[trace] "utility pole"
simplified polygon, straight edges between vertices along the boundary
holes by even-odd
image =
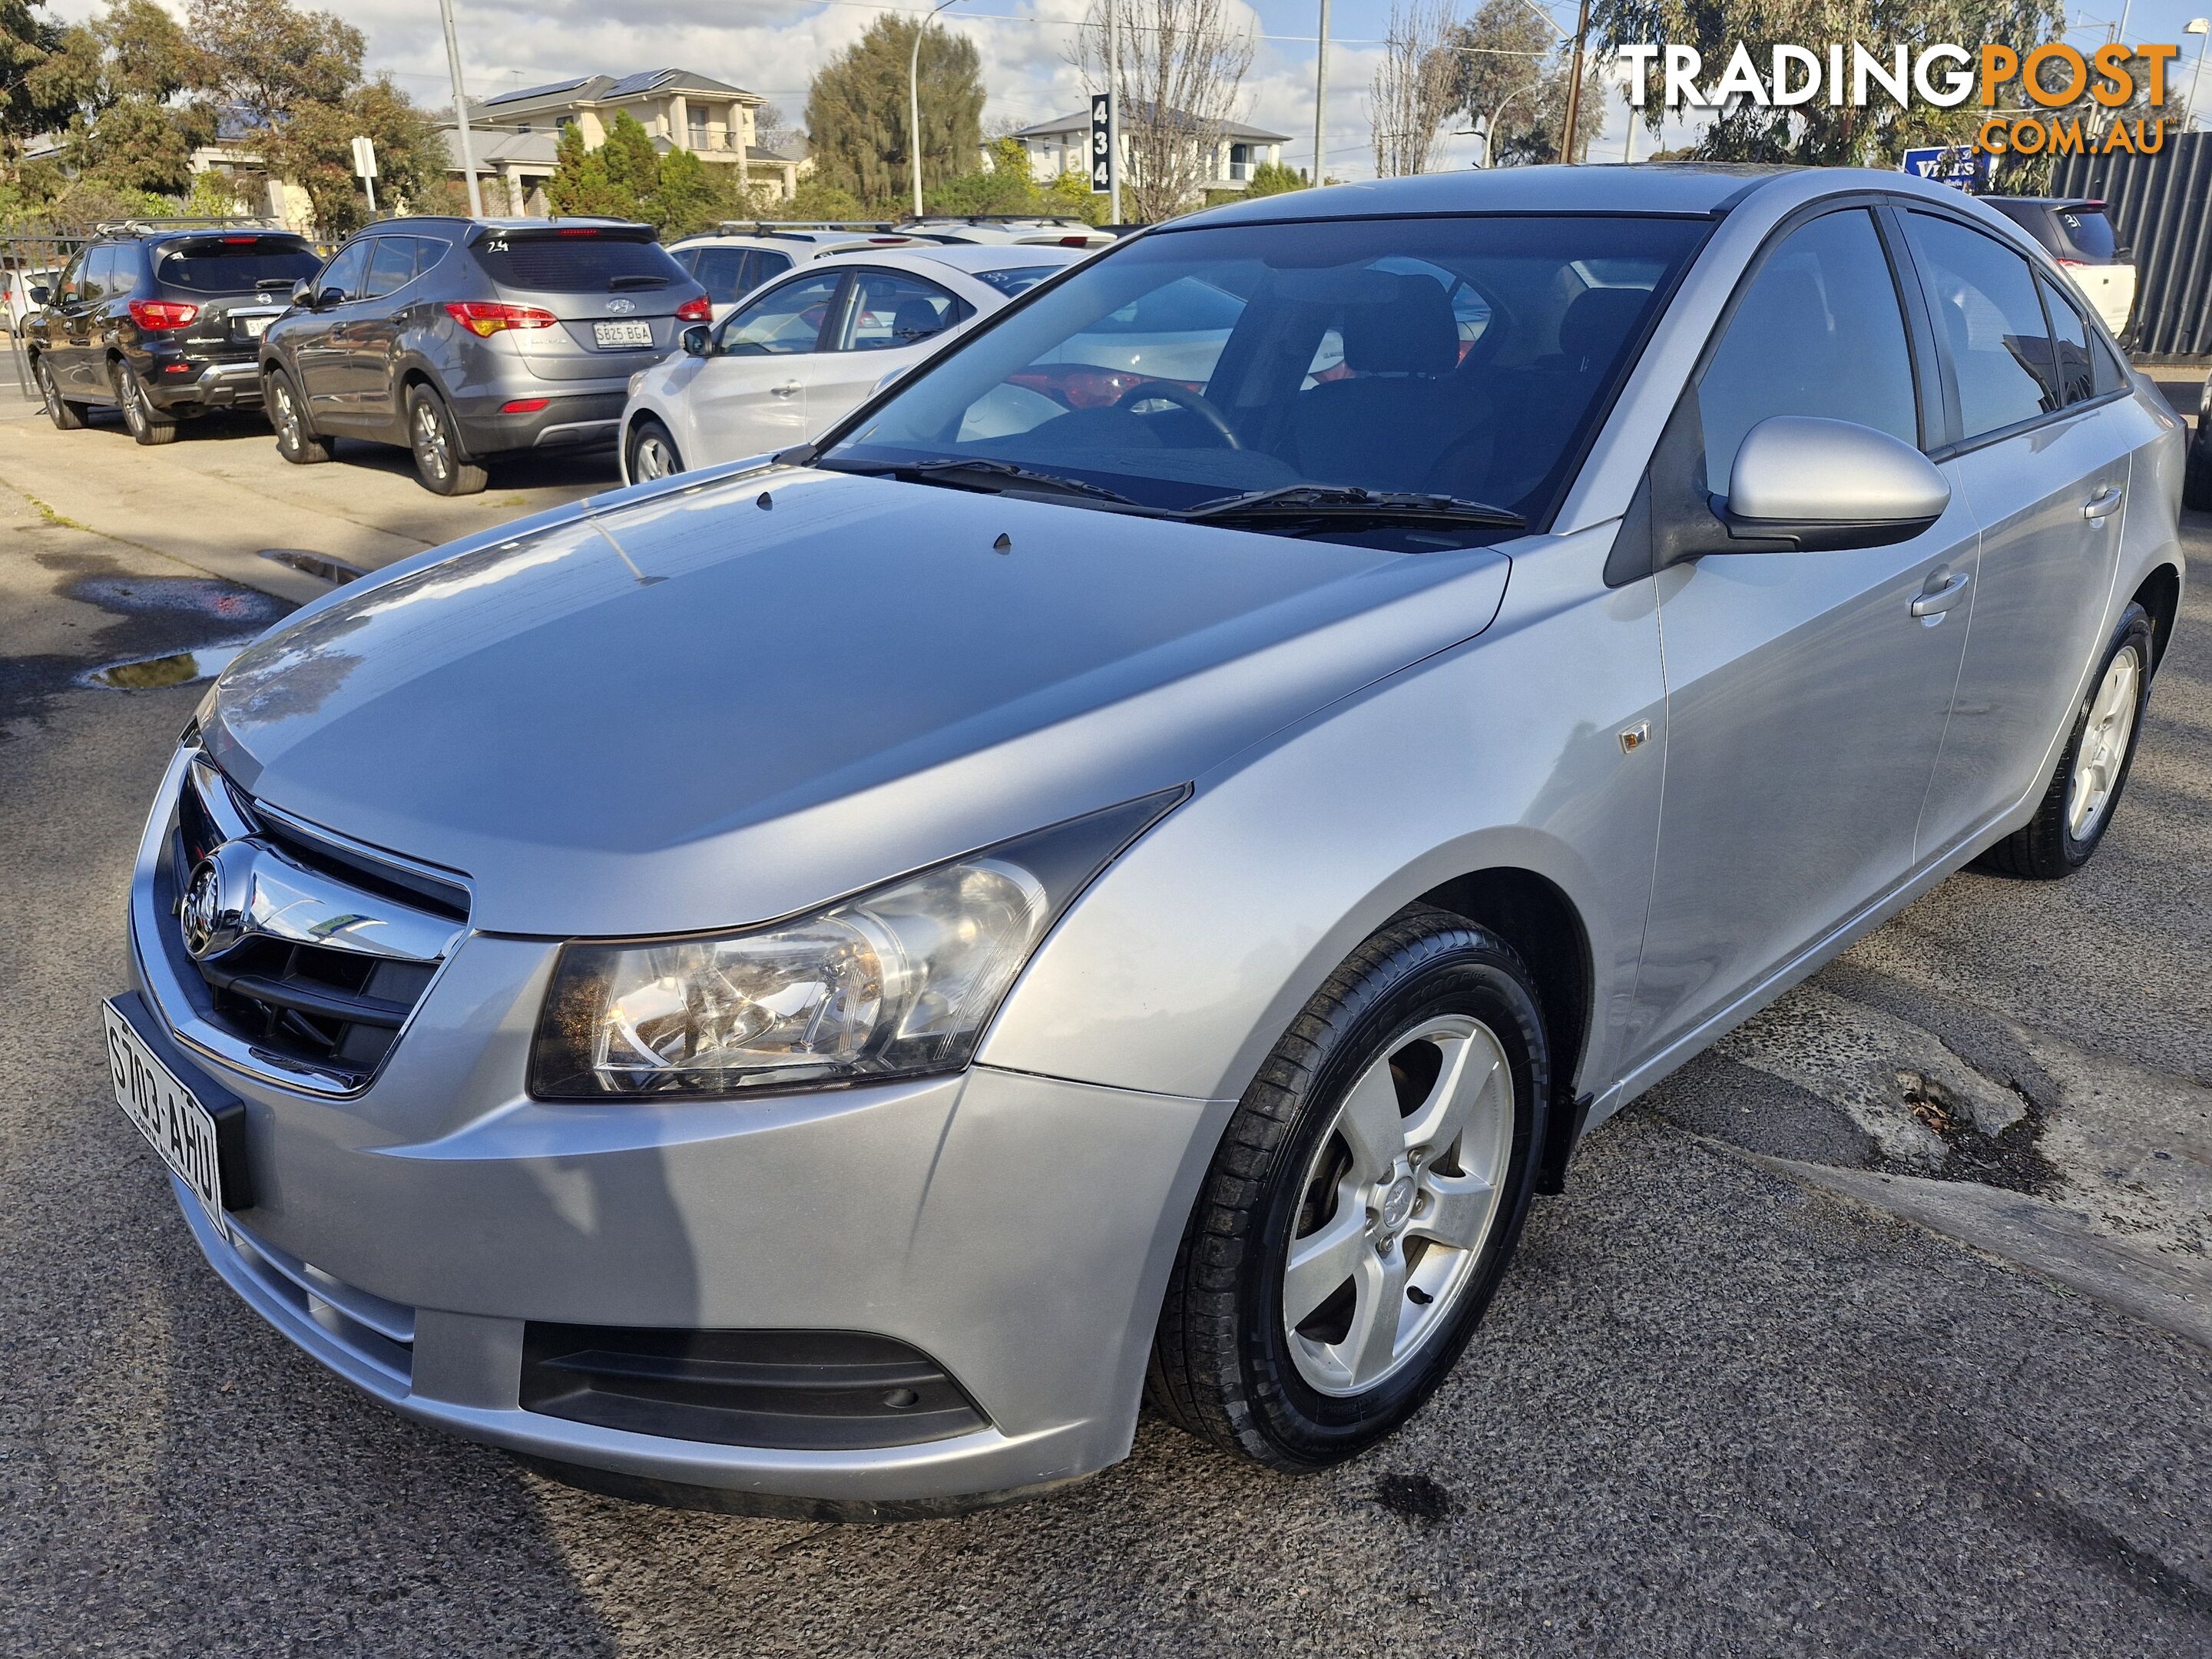
[[[2205,38],[2200,47],[2185,106],[2182,131],[2185,134],[2193,128],[2195,106],[2204,67],[2205,47],[2212,45],[2212,20],[2197,18],[2189,21],[2182,33]]]
[[[440,0],[455,111],[462,166],[465,174],[467,196],[471,215],[474,218],[483,218],[483,210],[474,154],[461,62],[455,27],[453,0]]]
[[[920,219],[923,212],[921,161],[921,137],[918,93],[918,64],[920,50],[925,33],[938,15],[958,0],[942,0],[916,29],[910,57],[909,90],[909,123],[908,137],[912,167],[913,216]]]
[[[1124,223],[1121,193],[1122,155],[1120,143],[1121,127],[1121,79],[1120,73],[1118,14],[1121,0],[1107,0],[1106,13],[1107,33],[1108,129],[1109,200],[1109,222],[1117,225]]]
[[[1571,58],[1570,84],[1567,94],[1560,161],[1566,165],[1575,162],[1576,135],[1579,118],[1586,40],[1589,26],[1589,0],[1581,0]]]
[[[1317,36],[1314,158],[1312,184],[1317,187],[1323,184],[1323,168],[1328,56],[1329,31],[1329,0],[1319,0],[1319,21]]]

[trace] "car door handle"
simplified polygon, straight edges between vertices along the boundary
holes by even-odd
[[[771,394],[778,397],[787,398],[796,395],[801,389],[801,382],[793,380],[770,388]]]
[[[2118,486],[2106,486],[2083,505],[2082,511],[2085,519],[2094,522],[2106,517],[2118,507],[2124,497],[2124,492]]]
[[[1929,584],[1911,604],[1910,613],[1915,618],[1925,619],[1937,617],[1960,603],[1972,578],[1967,573],[1957,572],[1943,576],[1939,584],[1932,574]]]

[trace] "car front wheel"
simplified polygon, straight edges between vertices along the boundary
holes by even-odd
[[[489,482],[487,470],[468,459],[451,412],[442,398],[430,386],[418,382],[409,388],[407,398],[407,430],[419,480],[427,489],[446,496],[480,493]]]
[[[71,431],[83,428],[87,423],[87,405],[82,403],[63,398],[46,359],[42,356],[33,360],[33,373],[45,408],[53,425],[59,430]]]
[[[2088,862],[2109,828],[2134,758],[2147,700],[2154,649],[2152,624],[2143,607],[2130,604],[2125,611],[2083,700],[2077,705],[2069,741],[2033,819],[1981,855],[1981,866],[2002,873],[2036,879],[2059,879]]]
[[[1322,986],[1272,1053],[1231,1118],[1182,1240],[1157,1333],[1146,1390],[1155,1411],[1194,1434],[1283,1471],[1317,1469],[1358,1454],[1390,1433],[1436,1391],[1468,1341],[1504,1272],[1530,1200],[1551,1084],[1549,1055],[1534,984],[1514,951],[1489,932],[1443,910],[1414,908],[1373,934]]]
[[[634,483],[644,483],[682,473],[685,467],[672,436],[659,421],[646,416],[635,424],[628,441],[627,465],[629,480]]]

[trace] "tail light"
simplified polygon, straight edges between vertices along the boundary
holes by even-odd
[[[489,302],[447,302],[444,308],[456,321],[483,338],[506,329],[531,330],[554,326],[557,320],[552,313],[537,307]]]
[[[129,315],[141,330],[148,331],[165,331],[185,327],[196,321],[201,308],[198,304],[165,301],[132,299],[128,303]]]
[[[708,297],[702,294],[684,301],[676,309],[675,317],[681,323],[699,323],[710,321],[712,314],[711,302]]]
[[[501,412],[508,414],[539,412],[548,406],[550,398],[542,398],[509,399],[501,405]]]

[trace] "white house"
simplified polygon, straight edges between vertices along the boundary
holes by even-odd
[[[1087,174],[1090,167],[1091,115],[1087,107],[1075,113],[1018,130],[1010,136],[1022,142],[1028,153],[1032,175],[1040,183],[1048,183],[1066,171]],[[1255,169],[1264,163],[1281,164],[1281,149],[1288,137],[1239,123],[1224,122],[1204,189],[1237,189],[1248,183]],[[1125,127],[1121,138],[1125,163],[1128,152],[1129,135]]]

